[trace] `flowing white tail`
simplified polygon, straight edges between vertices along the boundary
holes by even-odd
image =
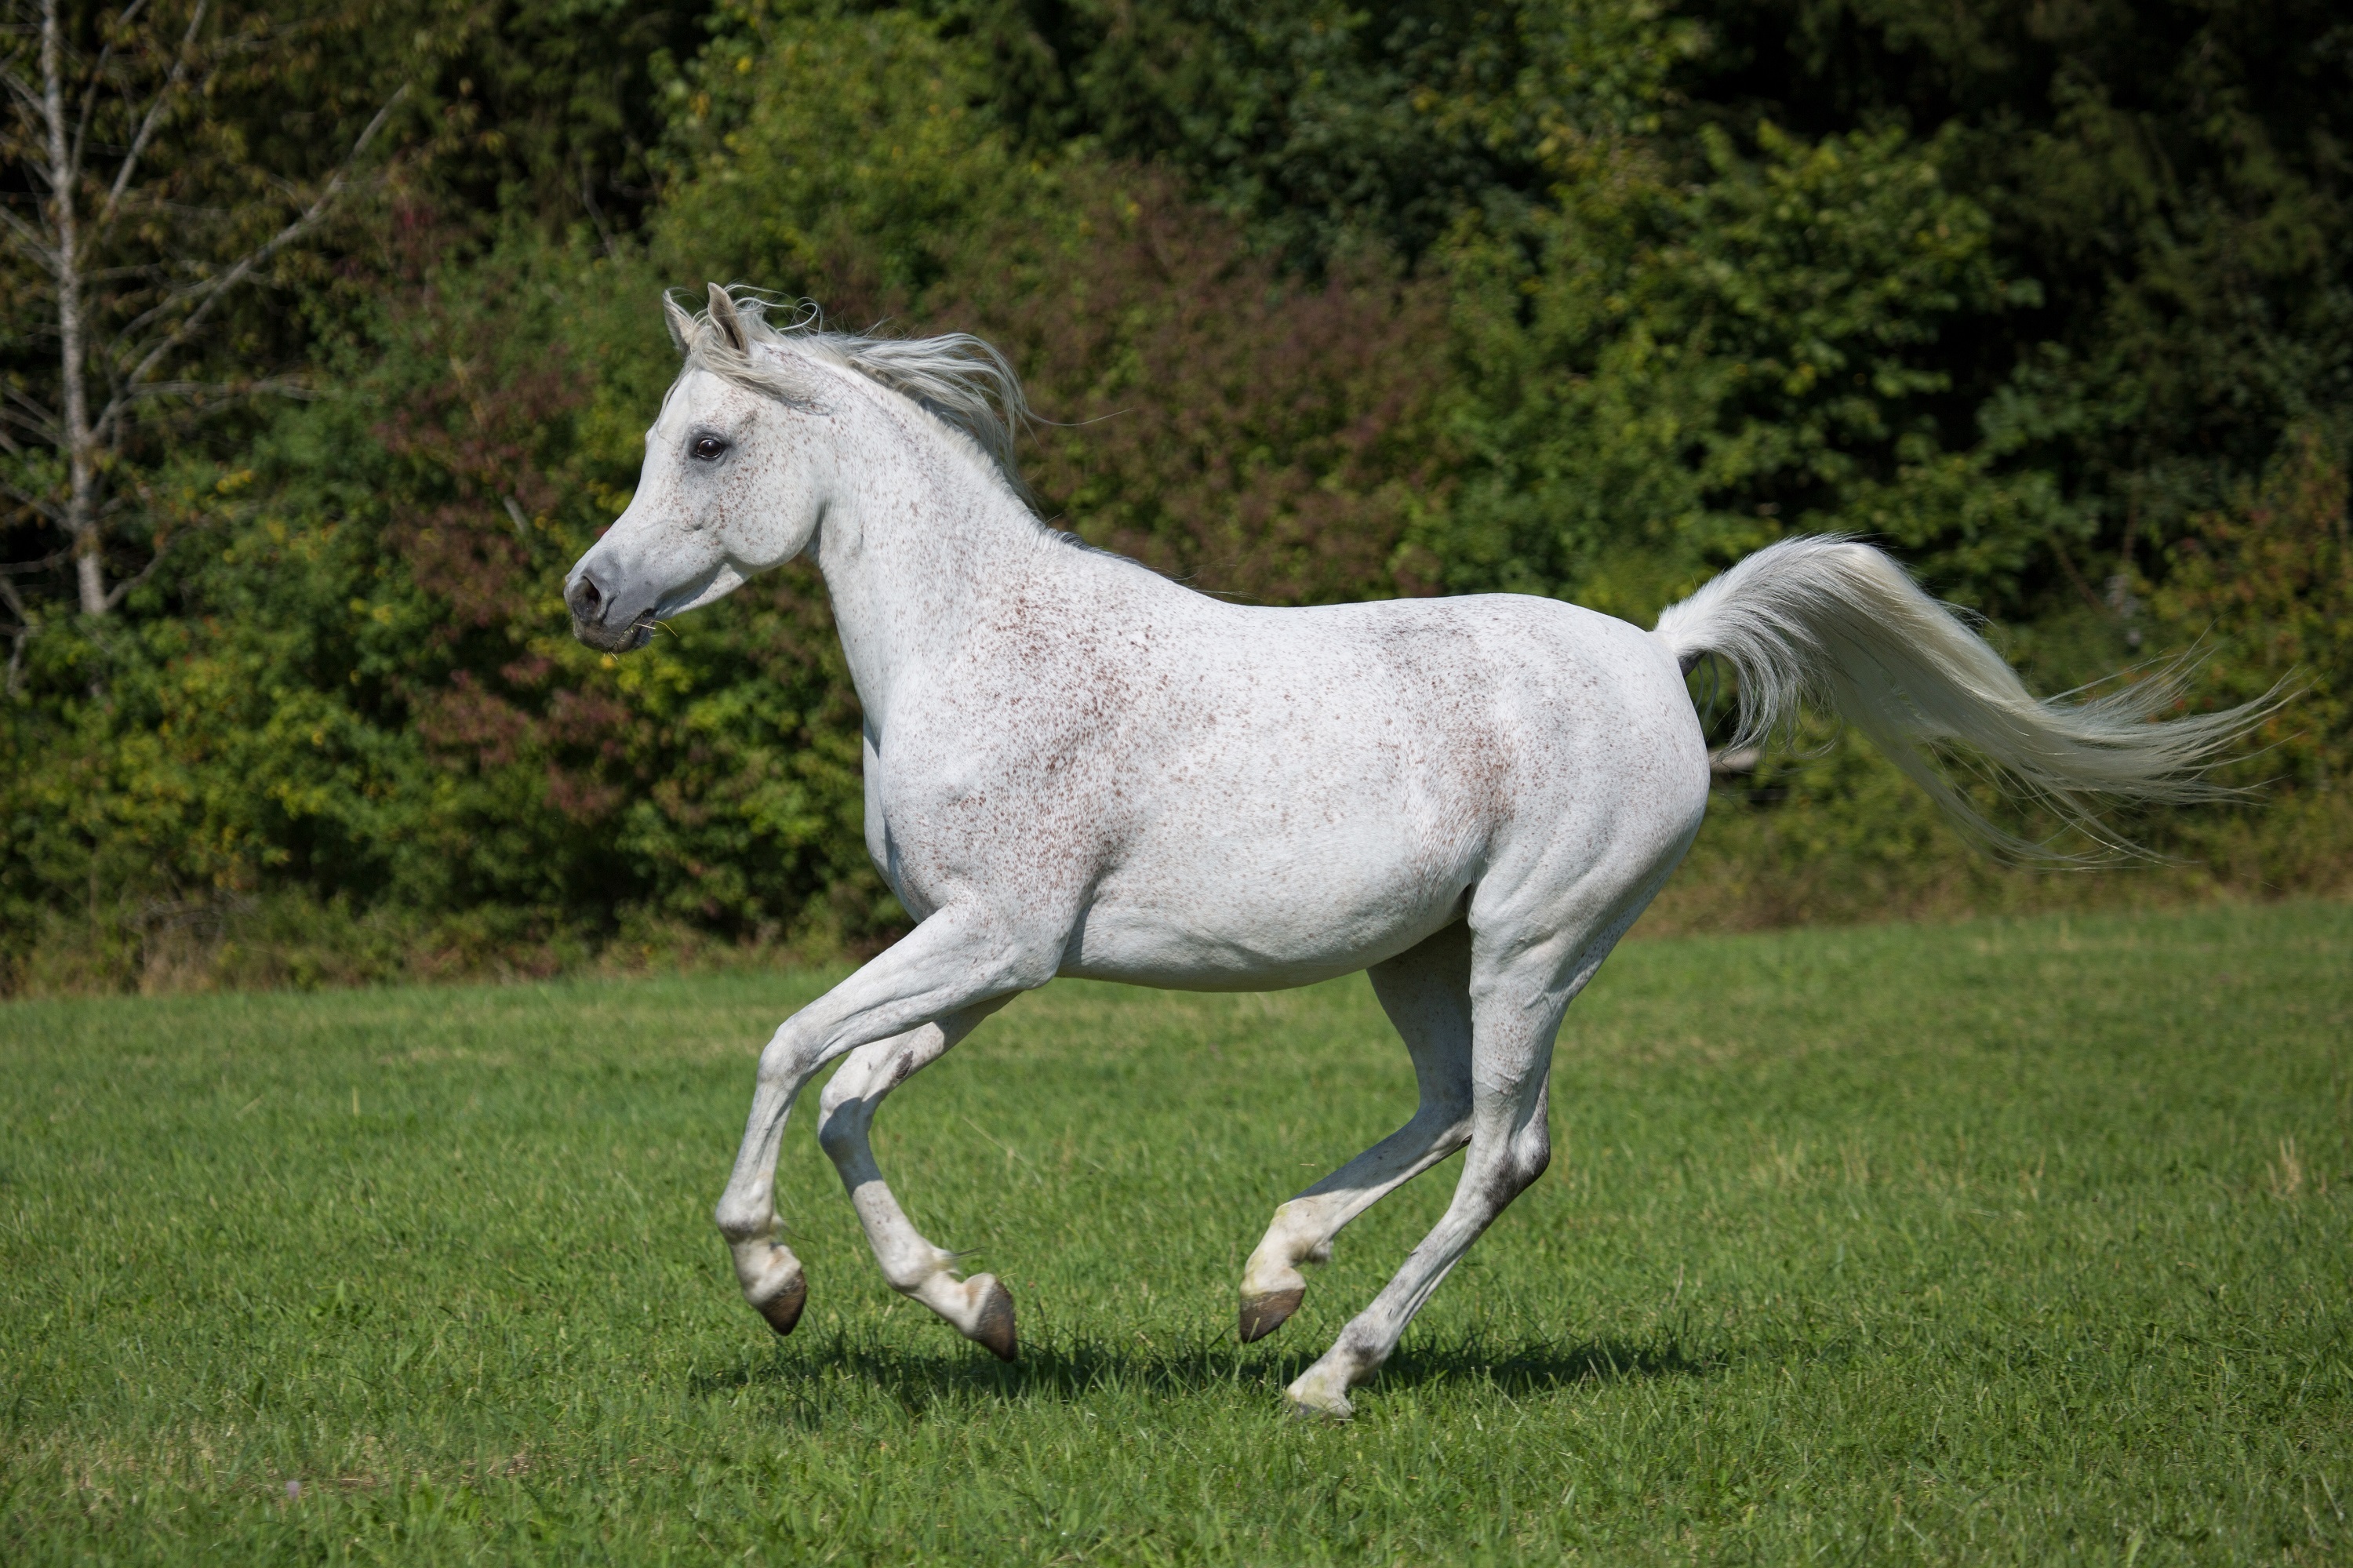
[[[1738,680],[1738,747],[1757,744],[1811,697],[1860,728],[1967,830],[1998,852],[2021,859],[2072,859],[2004,831],[1987,820],[1931,763],[1938,743],[1960,741],[1994,763],[2019,787],[2114,853],[2140,853],[2100,820],[2103,802],[2179,801],[2228,795],[2205,772],[2282,700],[2280,690],[2234,709],[2151,723],[2181,695],[2186,671],[2178,664],[2105,696],[2073,703],[2036,700],[1996,652],[1880,550],[1847,538],[1827,535],[1784,540],[1742,561],[1662,614],[1653,631],[1688,671],[1702,654],[1715,653],[1732,664]]]

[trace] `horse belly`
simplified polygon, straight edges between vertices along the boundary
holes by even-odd
[[[1060,973],[1168,989],[1258,991],[1301,986],[1360,969],[1410,948],[1460,916],[1472,874],[1458,855],[1434,856],[1390,821],[1371,832],[1329,832],[1272,844],[1198,840],[1166,853],[1135,856],[1103,879],[1074,930]]]

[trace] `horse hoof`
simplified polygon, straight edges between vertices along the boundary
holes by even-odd
[[[981,1300],[976,1320],[969,1337],[1006,1362],[1015,1361],[1018,1353],[1013,1298],[1005,1286],[993,1276],[982,1276],[970,1282],[980,1288]]]
[[[1303,1288],[1294,1288],[1246,1297],[1240,1302],[1239,1319],[1239,1335],[1241,1342],[1250,1343],[1269,1335],[1282,1325],[1300,1307],[1303,1299]]]
[[[777,1336],[782,1337],[792,1333],[801,1317],[806,1303],[807,1287],[805,1275],[796,1273],[782,1288],[765,1299],[754,1302],[754,1307]]]
[[[983,1289],[976,1322],[968,1336],[1004,1361],[1011,1362],[1017,1360],[1018,1345],[1013,1298],[1007,1287],[992,1276],[980,1276],[969,1283]]]

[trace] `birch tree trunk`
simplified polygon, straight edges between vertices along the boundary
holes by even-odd
[[[76,204],[78,180],[69,151],[64,97],[58,0],[44,0],[41,45],[44,111],[60,346],[64,435],[68,459],[67,530],[74,557],[79,608],[87,615],[103,615],[109,609],[96,507],[97,482],[95,440],[90,426],[86,376],[86,322],[82,306],[81,247]]]

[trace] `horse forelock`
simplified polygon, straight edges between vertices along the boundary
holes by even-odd
[[[1018,375],[997,347],[970,334],[954,333],[925,338],[898,339],[826,329],[814,302],[792,302],[795,317],[781,328],[767,318],[781,302],[754,291],[732,287],[728,291],[746,344],[739,350],[706,310],[691,315],[672,306],[672,325],[686,364],[797,407],[807,408],[816,401],[816,387],[797,373],[792,351],[821,356],[913,401],[969,441],[1026,504],[1031,497],[1018,467],[1015,440],[1033,418]]]

